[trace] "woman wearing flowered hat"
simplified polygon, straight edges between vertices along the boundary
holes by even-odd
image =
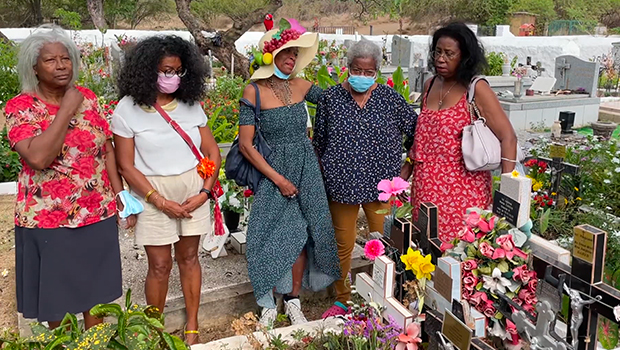
[[[322,90],[307,81],[296,77],[312,60],[316,54],[318,46],[318,33],[308,33],[293,20],[282,20],[279,28],[267,32],[259,42],[260,53],[255,53],[251,68],[253,84],[245,88],[239,116],[239,144],[241,152],[264,176],[256,192],[247,232],[247,257],[249,274],[258,304],[262,307],[261,324],[269,327],[275,321],[277,314],[273,291],[284,294],[285,312],[294,324],[306,322],[298,297],[302,285],[313,290],[323,289],[341,277],[335,237],[319,165],[310,141],[306,134],[307,113],[305,107],[305,101],[317,103]],[[267,160],[253,146],[255,127],[254,105],[256,101],[256,87],[259,91],[260,106],[259,127],[272,151]]]

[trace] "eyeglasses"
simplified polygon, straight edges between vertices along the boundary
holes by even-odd
[[[455,59],[459,56],[459,53],[457,53],[449,51],[444,51],[436,50],[432,52],[431,53],[431,57],[433,60],[437,60],[441,57],[443,56],[445,60],[450,61],[454,60]]]
[[[376,75],[376,71],[374,70],[364,70],[357,68],[350,68],[350,74],[353,75],[359,76],[363,75],[367,77],[375,77]]]
[[[187,70],[185,69],[183,69],[178,71],[170,70],[160,73],[163,73],[165,77],[171,78],[176,75],[181,78],[185,76],[187,74]]]

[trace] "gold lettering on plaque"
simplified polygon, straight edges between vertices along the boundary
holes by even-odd
[[[574,239],[573,256],[590,263],[593,263],[594,251],[594,235],[586,231],[580,227],[574,227]]]

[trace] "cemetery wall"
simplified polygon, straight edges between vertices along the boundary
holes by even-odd
[[[520,63],[524,63],[527,56],[532,57],[532,64],[541,61],[545,69],[544,76],[553,76],[555,58],[562,55],[573,55],[584,60],[589,60],[610,54],[613,42],[620,41],[620,37],[565,36],[549,37],[499,37],[480,37],[487,51],[505,52],[510,58],[518,55]],[[132,30],[108,30],[104,36],[98,30],[83,30],[79,31],[71,31],[71,35],[76,35],[80,40],[93,43],[100,46],[102,41],[107,45],[116,40],[115,35],[119,36],[124,34],[131,37],[141,38],[155,33],[166,34],[174,34],[190,40],[191,36],[188,31],[154,31]],[[373,41],[382,46],[385,44],[387,53],[392,52],[392,43],[393,35],[382,35],[366,36],[326,34],[320,34],[321,39],[325,39],[330,41],[335,40],[337,44],[344,44],[345,40],[353,40],[363,37]],[[428,35],[407,36],[411,42],[414,52],[426,61],[430,39]],[[263,32],[246,32],[236,43],[237,49],[241,52],[245,52],[261,38]],[[18,42],[26,38],[34,30],[31,28],[9,28],[0,30],[9,38]]]

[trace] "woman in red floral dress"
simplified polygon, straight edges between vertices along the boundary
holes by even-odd
[[[414,207],[413,215],[415,221],[421,203],[430,202],[438,206],[438,234],[440,239],[445,242],[452,240],[463,225],[463,219],[466,209],[473,207],[487,208],[491,203],[492,177],[490,171],[470,172],[465,167],[461,146],[463,128],[471,123],[466,95],[469,84],[475,76],[481,73],[486,64],[484,50],[473,32],[463,23],[454,23],[440,29],[434,34],[429,53],[429,67],[437,74],[426,83],[422,109],[418,122],[410,157],[413,163],[409,170],[413,170],[413,180],[412,199]],[[502,162],[502,173],[511,172],[516,164],[510,160],[516,158],[516,137],[513,127],[503,111],[495,94],[485,81],[479,81],[475,88],[476,104],[492,130],[501,142]]]
[[[5,110],[10,145],[20,155],[23,167],[19,175],[15,215],[15,233],[17,309],[26,317],[48,322],[51,329],[57,327],[66,313],[83,313],[86,329],[103,321],[88,313],[96,304],[112,302],[122,295],[122,284],[115,197],[122,189],[122,183],[116,168],[108,122],[101,114],[95,94],[88,89],[74,85],[80,61],[80,52],[74,42],[58,27],[51,30],[43,29],[34,33],[21,44],[18,64],[22,93],[7,102]]]

